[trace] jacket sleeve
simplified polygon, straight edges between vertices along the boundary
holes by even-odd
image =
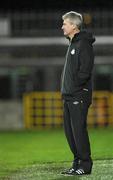
[[[87,83],[87,82],[91,77],[93,67],[94,63],[94,57],[92,44],[86,40],[83,41],[83,39],[80,44],[79,60],[80,65],[79,68],[77,75],[78,81],[78,85],[81,86]]]

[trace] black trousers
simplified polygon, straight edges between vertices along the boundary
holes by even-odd
[[[90,171],[92,167],[92,163],[90,146],[88,134],[87,127],[87,117],[89,105],[85,102],[85,103],[82,101],[74,101],[64,100],[64,128],[66,137],[71,150],[74,156],[73,166],[76,166],[76,162],[80,161],[80,166],[82,166],[86,171]]]

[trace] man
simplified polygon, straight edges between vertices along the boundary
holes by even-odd
[[[65,35],[69,40],[69,45],[66,56],[66,60],[64,66],[62,74],[61,85],[61,93],[63,98],[64,108],[64,128],[67,140],[74,157],[72,168],[61,173],[63,174],[72,175],[77,175],[90,174],[92,169],[92,165],[93,163],[91,157],[91,153],[89,140],[87,128],[87,117],[88,109],[91,103],[92,99],[92,73],[94,62],[93,46],[92,45],[95,40],[92,36],[92,34],[82,30],[82,26],[83,22],[82,15],[76,12],[71,11],[62,16],[63,22],[62,29]]]

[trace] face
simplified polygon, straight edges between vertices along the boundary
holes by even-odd
[[[75,31],[76,27],[68,20],[70,19],[64,19],[63,22],[62,29],[64,33],[65,36],[70,37],[74,35],[75,33]]]

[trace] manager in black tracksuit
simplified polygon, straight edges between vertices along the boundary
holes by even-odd
[[[92,169],[92,163],[90,147],[89,139],[87,129],[87,117],[88,109],[91,103],[92,99],[92,73],[94,62],[93,46],[92,45],[95,40],[92,36],[92,34],[81,30],[81,27],[83,22],[81,14],[71,11],[62,16],[63,22],[62,28],[65,36],[69,39],[69,45],[66,56],[66,60],[64,66],[62,74],[61,85],[61,91],[63,99],[64,105],[64,127],[66,136],[71,150],[74,156],[73,167],[68,170],[61,173],[65,174],[72,175],[77,175],[90,174]]]

